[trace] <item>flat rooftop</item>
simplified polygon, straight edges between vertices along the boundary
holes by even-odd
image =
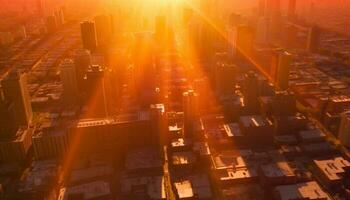
[[[110,184],[108,182],[100,181],[94,181],[96,182],[91,182],[71,187],[65,187],[60,189],[58,200],[69,200],[71,195],[81,195],[83,200],[95,199],[102,198],[106,196],[110,196],[111,194]]]
[[[320,171],[326,176],[329,181],[333,181],[342,179],[341,173],[342,174],[343,174],[347,171],[345,170],[350,168],[350,162],[342,157],[334,157],[336,158],[325,160],[314,160],[314,162]]]
[[[325,193],[317,182],[313,181],[310,182],[308,182],[291,185],[284,185],[275,187],[275,191],[281,200],[306,199],[323,200],[331,200],[330,196],[326,193]]]

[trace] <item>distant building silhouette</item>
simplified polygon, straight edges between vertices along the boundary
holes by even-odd
[[[18,123],[19,126],[28,126],[31,122],[33,115],[32,107],[31,105],[29,92],[27,88],[27,74],[23,73],[20,73],[16,70],[11,70],[7,75],[1,82],[2,88],[4,95],[6,101],[12,103],[14,107],[13,107],[15,119],[15,123]]]
[[[95,51],[97,47],[97,38],[95,24],[94,22],[86,21],[85,21],[81,23],[81,34],[83,45],[84,48],[89,50],[91,51]]]

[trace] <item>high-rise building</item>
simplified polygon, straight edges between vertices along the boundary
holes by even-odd
[[[259,86],[259,82],[257,74],[253,71],[249,71],[246,75],[245,73],[245,79],[243,84],[243,88],[244,104],[251,110],[255,110],[258,106]]]
[[[199,111],[198,104],[199,97],[197,93],[193,90],[189,90],[183,93],[183,100],[184,120],[184,130],[185,138],[189,138],[193,136],[194,123]]]
[[[231,65],[226,63],[218,63],[216,64],[215,73],[215,87],[217,94],[233,94],[234,90],[235,80],[236,76],[237,68],[235,65]]]
[[[342,144],[347,147],[350,147],[350,112],[348,111],[343,113],[342,112],[341,118],[341,122],[339,130],[338,137]]]
[[[55,15],[51,15],[47,17],[46,20],[46,26],[47,32],[51,34],[55,32],[57,30],[58,26],[57,22],[56,17]]]
[[[54,12],[54,13],[56,20],[57,25],[60,26],[64,25],[65,21],[64,12],[63,8],[59,8],[59,9]]]
[[[68,102],[72,102],[73,103],[77,101],[79,92],[78,93],[77,77],[73,60],[69,59],[65,59],[60,65],[60,75],[63,86],[64,94],[64,99],[68,100]]]
[[[270,19],[270,24],[269,26],[271,38],[275,38],[279,36],[280,36],[281,26],[282,21],[281,16],[281,4],[280,0],[267,0],[266,5],[266,15],[264,15]]]
[[[265,17],[260,17],[257,24],[256,35],[256,42],[260,44],[267,44],[269,40],[269,18]]]
[[[18,127],[17,127],[15,123],[14,123],[16,119],[15,120],[14,104],[10,102],[6,102],[6,101],[4,98],[2,93],[1,92],[0,107],[0,138],[8,138],[12,136],[16,133]]]
[[[88,49],[80,49],[75,52],[75,56],[74,60],[76,77],[79,92],[82,92],[84,87],[84,79],[85,73],[91,64],[91,55]]]
[[[97,47],[97,40],[95,24],[94,22],[86,21],[85,21],[81,23],[81,34],[83,46],[84,48],[89,50],[91,51],[95,51]]]
[[[20,74],[17,70],[11,70],[1,82],[2,87],[5,99],[8,102],[13,103],[14,114],[15,118],[15,123],[19,126],[28,126],[31,122],[33,115],[29,92],[27,88],[27,75],[24,73]]]
[[[94,18],[96,31],[97,42],[98,46],[104,46],[108,44],[112,36],[112,21],[110,16],[106,15],[99,15]]]
[[[314,53],[318,51],[319,50],[320,42],[321,31],[319,27],[315,26],[311,26],[309,30],[307,42],[307,50],[310,52]]]
[[[107,97],[109,97],[106,93],[106,87],[105,83],[106,73],[106,69],[103,67],[99,65],[91,65],[86,72],[86,76],[85,76],[87,96],[86,100],[86,104],[89,110],[86,117],[106,117],[109,115],[108,110],[108,106]]]
[[[291,54],[285,51],[281,51],[276,53],[277,59],[277,66],[275,76],[275,83],[276,89],[281,90],[287,90],[289,87],[289,74],[290,70]]]

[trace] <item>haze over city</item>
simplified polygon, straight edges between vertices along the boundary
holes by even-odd
[[[239,200],[350,200],[350,14],[350,0],[0,0],[0,200]]]

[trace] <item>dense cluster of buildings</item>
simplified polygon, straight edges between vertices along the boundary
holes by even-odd
[[[80,199],[93,200],[126,199],[183,200],[242,199],[290,200],[303,199],[328,200],[350,198],[349,186],[350,164],[350,96],[345,59],[323,51],[324,46],[329,45],[329,33],[322,29],[302,21],[296,14],[297,0],[289,0],[287,12],[282,12],[280,0],[259,0],[258,13],[250,18],[232,13],[225,22],[216,22],[215,4],[204,0],[199,8],[208,13],[208,19],[203,20],[200,15],[190,8],[182,10],[184,27],[180,34],[175,31],[170,17],[162,14],[154,18],[154,31],[133,32],[130,38],[117,31],[114,15],[101,14],[88,21],[67,23],[64,16],[66,11],[61,7],[51,15],[44,15],[42,1],[38,1],[39,18],[45,18],[46,33],[45,38],[34,40],[32,33],[19,42],[9,43],[8,51],[13,53],[7,58],[0,57],[0,62],[10,66],[0,81],[0,199],[56,199],[61,200]],[[209,25],[207,21],[218,23],[219,32]],[[195,51],[196,56],[186,54],[189,49]]]

